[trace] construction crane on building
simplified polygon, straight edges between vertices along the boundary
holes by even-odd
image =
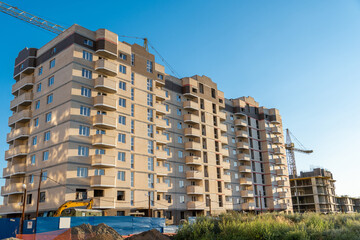
[[[289,129],[286,129],[286,142],[285,146],[287,154],[287,159],[288,163],[289,173],[290,175],[291,173],[294,178],[297,176],[296,162],[295,159],[295,152],[306,153],[304,154],[309,154],[313,153],[313,150],[307,150],[295,136],[291,133]],[[301,148],[296,148],[294,142],[292,142],[292,138],[295,140],[300,147]]]

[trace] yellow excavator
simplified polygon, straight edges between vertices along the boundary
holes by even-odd
[[[75,200],[71,200],[66,202],[59,207],[53,216],[56,217],[60,217],[63,211],[69,208],[80,207],[86,206],[86,209],[92,209],[93,203],[93,199],[91,199],[87,201],[81,200],[77,201]]]

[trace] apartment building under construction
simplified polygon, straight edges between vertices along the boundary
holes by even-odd
[[[335,195],[335,191],[334,180],[331,172],[324,169],[316,168],[311,171],[307,172],[301,172],[300,175],[295,178],[290,174],[290,181],[292,198],[293,208],[294,212],[301,212],[299,213],[307,212],[332,213],[337,211]]]
[[[155,217],[164,217],[176,221],[185,217],[206,214],[216,214],[227,211],[292,211],[291,195],[285,152],[281,118],[278,109],[261,107],[252,97],[242,97],[234,99],[225,99],[224,94],[210,78],[197,75],[180,79],[165,73],[164,67],[155,62],[155,57],[142,46],[119,41],[116,34],[102,28],[96,32],[74,25],[41,48],[27,48],[21,51],[15,61],[14,74],[15,82],[11,90],[14,97],[9,106],[13,113],[9,120],[10,132],[6,138],[10,149],[4,154],[8,166],[2,171],[7,183],[0,189],[5,203],[0,208],[0,214],[8,216],[18,216],[22,211],[23,183],[27,190],[25,211],[27,216],[33,216],[36,209],[38,185],[41,180],[39,204],[40,213],[51,213],[67,200],[92,198],[94,202],[93,208],[106,211],[108,215],[128,215],[134,212],[144,212]]]
[[[360,198],[356,198],[347,196],[336,196],[336,206],[337,212],[348,213],[352,213],[356,212],[359,213],[360,211]]]

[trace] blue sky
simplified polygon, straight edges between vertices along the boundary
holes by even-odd
[[[49,5],[49,1],[23,1],[7,0],[8,3],[61,25],[68,27],[75,23],[91,29],[106,28],[120,35],[147,37],[155,47],[182,76],[207,75],[217,82],[219,89],[225,92],[225,97],[253,96],[262,106],[279,108],[282,115],[284,128],[289,128],[304,145],[315,150],[312,155],[296,154],[298,170],[308,170],[312,167],[324,167],[333,172],[336,181],[336,191],[339,195],[346,194],[360,197],[360,188],[355,188],[355,183],[360,181],[360,163],[357,149],[359,142],[360,130],[356,123],[360,116],[358,109],[360,80],[360,2],[353,0],[271,0],[259,0],[215,1],[211,0],[153,1],[107,1],[75,1],[63,0],[53,6]],[[14,82],[12,78],[14,60],[18,52],[25,47],[35,47],[39,48],[52,39],[56,35],[1,13],[0,12],[2,56],[0,60],[0,78],[3,85],[0,96],[1,103],[0,130],[0,149],[2,156],[7,148],[6,135],[9,131],[7,122],[10,115],[9,106],[12,96],[10,92],[11,86]],[[5,167],[5,161],[0,161],[0,168]],[[133,43],[133,39],[120,39]]]

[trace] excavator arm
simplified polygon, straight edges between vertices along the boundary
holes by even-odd
[[[68,201],[61,205],[57,210],[54,215],[54,217],[60,217],[62,212],[67,209],[70,208],[77,207],[81,207],[86,206],[87,209],[92,209],[93,202],[92,198],[91,200],[86,202],[82,201]]]

